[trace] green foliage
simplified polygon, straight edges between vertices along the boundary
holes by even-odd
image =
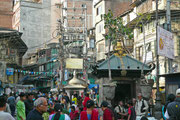
[[[138,15],[136,22],[138,27],[141,27],[146,24],[151,20],[152,15],[150,14],[145,14],[140,13],[136,14]]]
[[[106,15],[105,13],[103,17],[105,21],[105,25],[104,28],[108,31],[105,36],[106,41],[107,40],[111,40],[113,45],[115,45],[120,38],[125,38],[132,39],[133,37],[133,33],[132,29],[129,28],[123,24],[123,21],[121,17],[120,16],[115,18],[113,15],[112,11],[110,9]]]

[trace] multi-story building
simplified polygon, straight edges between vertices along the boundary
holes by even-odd
[[[105,35],[107,31],[104,28],[104,22],[105,22],[102,17],[103,14],[107,14],[110,9],[113,13],[115,17],[121,14],[125,11],[131,7],[129,7],[131,0],[125,0],[127,1],[121,0],[94,0],[93,7],[93,21],[94,21],[93,25],[95,28],[95,32],[96,36],[95,36],[97,52],[96,55],[97,56],[96,60],[106,59],[105,53],[107,53],[108,49],[108,41],[105,40],[104,35]]]
[[[156,1],[150,0],[143,0],[145,1],[137,0],[133,0],[131,5],[133,8],[122,16],[124,20],[126,20],[127,25],[131,26],[134,31],[134,48],[133,53],[136,59],[137,59],[142,62],[144,62],[145,60],[145,52],[147,55],[146,60],[146,64],[148,62],[154,62],[155,64],[156,58],[156,22],[155,18],[156,10]],[[179,68],[180,64],[180,57],[179,59],[180,52],[179,47],[180,49],[179,43],[180,45],[180,25],[179,27],[180,20],[180,16],[179,18],[180,12],[180,1],[178,0],[175,0],[171,1],[171,23],[172,31],[174,38],[174,52],[175,58],[173,61],[173,72],[179,72],[180,70]],[[158,4],[158,10],[159,8],[158,17],[158,22],[160,27],[164,27],[167,19],[166,16],[167,5],[166,0],[160,0]],[[163,74],[168,73],[168,61],[166,57],[160,56],[159,64],[160,74]],[[137,22],[139,18],[139,16],[138,16],[140,13],[144,15],[146,14],[150,14],[151,18],[152,19],[144,19],[143,22],[143,26],[139,26]],[[165,82],[163,78],[161,78],[160,81],[160,86],[165,86]],[[155,79],[156,75],[156,70],[154,70],[151,75],[152,77],[150,77]],[[129,21],[127,21],[128,16],[129,17]],[[144,46],[146,46],[146,50],[145,51]],[[144,43],[145,40],[145,45]]]
[[[14,6],[13,26],[13,29],[15,29],[21,32],[23,32],[22,38],[27,45],[29,49],[28,49],[27,53],[31,53],[35,52],[37,48],[42,48],[46,46],[46,43],[50,42],[52,40],[51,33],[51,1],[49,0],[21,0],[16,2]]]
[[[12,29],[12,25],[13,11],[13,4],[14,6],[13,0],[1,0],[0,3],[0,27],[2,27]]]
[[[58,53],[59,47],[58,43],[49,43],[46,49],[40,49],[36,52],[31,54],[28,54],[28,56],[26,59],[27,64],[23,67],[23,70],[28,71],[34,72],[34,74],[26,74],[23,79],[22,78],[21,84],[30,84],[34,85],[34,87],[40,90],[50,90],[50,88],[54,88],[55,86],[55,84],[59,78],[59,72],[60,64],[58,60]],[[36,74],[37,73],[39,74]]]
[[[22,68],[22,58],[25,53],[26,53],[27,49],[27,48],[26,44],[22,41],[21,36],[23,34],[15,30],[10,29],[0,28],[0,50],[1,48],[0,57],[0,72],[1,70],[0,80],[1,86],[3,82],[4,86],[7,82],[7,84],[11,84],[18,83],[18,80],[21,78],[22,74],[14,72],[15,69],[19,69]],[[1,89],[0,91],[1,93]]]

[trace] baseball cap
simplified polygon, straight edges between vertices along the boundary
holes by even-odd
[[[179,87],[176,91],[176,96],[180,96],[180,89]]]

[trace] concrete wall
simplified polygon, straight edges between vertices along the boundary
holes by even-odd
[[[52,35],[51,38],[54,39],[50,42],[56,42],[56,43],[60,41],[57,39],[57,34],[58,30],[56,29],[59,27],[57,27],[59,23],[58,24],[58,20],[61,20],[61,8],[60,10],[61,6],[60,8],[61,3],[60,0],[51,0],[51,31]]]
[[[35,52],[37,48],[44,47],[46,42],[50,42],[51,38],[51,1],[49,0],[43,0],[43,2],[42,3],[38,3],[29,1],[24,1],[24,0],[19,3],[19,7],[17,7],[15,15],[15,21],[14,29],[18,29],[19,31],[23,33],[22,38],[22,39],[28,47],[28,50],[26,54],[29,53]],[[17,22],[18,18],[19,17],[19,23]],[[18,3],[17,4],[18,6]],[[25,56],[26,58],[26,55]]]

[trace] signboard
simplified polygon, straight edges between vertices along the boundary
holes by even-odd
[[[6,71],[6,75],[13,75],[14,69],[15,68],[7,68]]]
[[[10,83],[13,84],[13,75],[10,75],[9,78]]]
[[[158,55],[164,56],[171,59],[174,59],[174,45],[173,34],[170,32],[158,26],[157,30],[158,34]]]
[[[67,58],[66,61],[66,68],[71,69],[83,69],[83,59],[73,58]]]

